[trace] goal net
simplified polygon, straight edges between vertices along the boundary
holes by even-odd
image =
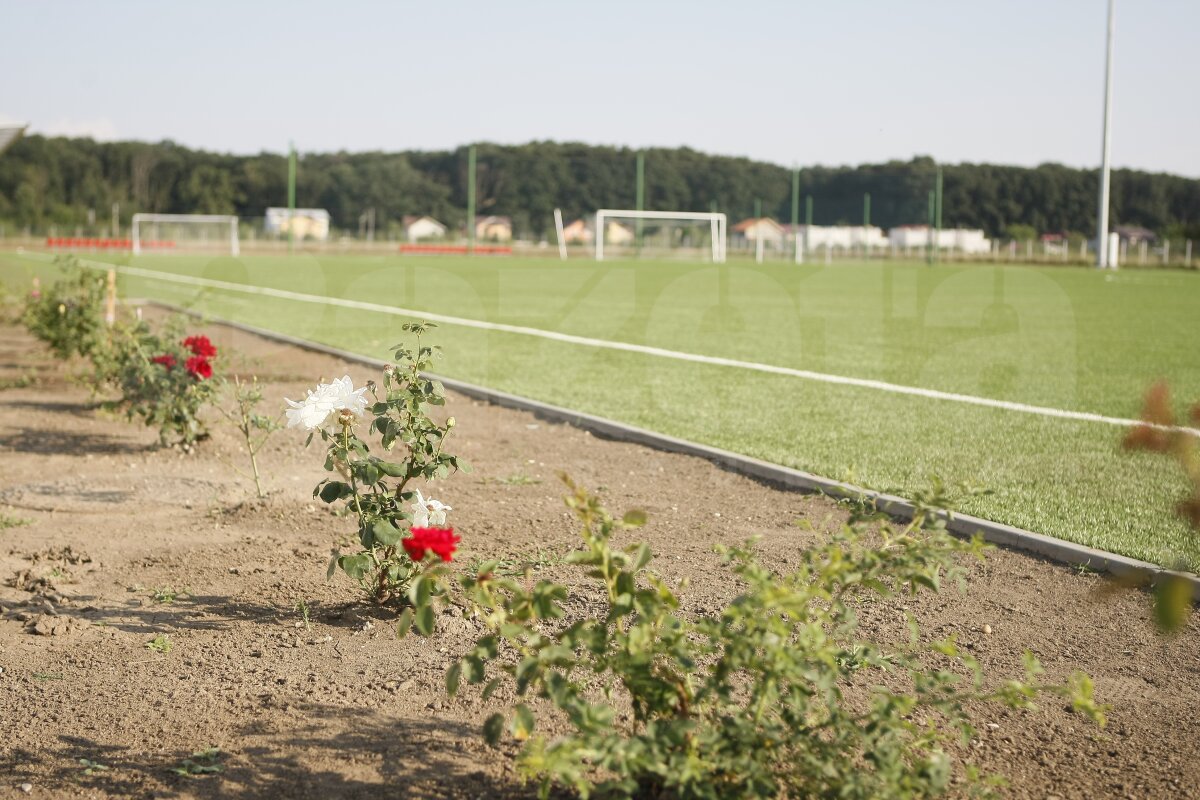
[[[133,215],[131,229],[132,254],[183,252],[210,252],[225,253],[235,256],[239,255],[238,228],[238,217],[229,215],[171,214],[140,214]]]
[[[724,263],[726,254],[727,223],[725,214],[713,212],[673,212],[603,209],[597,211],[595,232],[596,260],[603,261],[606,256],[627,256],[691,258],[708,259],[715,263]]]

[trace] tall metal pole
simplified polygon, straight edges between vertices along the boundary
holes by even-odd
[[[1097,268],[1108,268],[1110,262],[1108,248],[1111,140],[1111,124],[1113,92],[1112,87],[1112,71],[1114,28],[1115,0],[1108,1],[1105,85],[1102,152],[1097,231]]]
[[[645,193],[644,170],[645,165],[644,152],[638,151],[636,158],[636,210],[640,212],[644,210],[645,202]],[[643,220],[639,217],[635,220],[636,238],[636,245],[639,255],[643,244]]]
[[[475,248],[476,224],[476,145],[470,145],[468,149],[467,204],[467,218],[468,252],[473,253]]]
[[[928,194],[927,257],[927,263],[932,265],[934,258],[934,243],[935,201],[935,190],[930,190]]]
[[[941,166],[939,165],[936,172],[935,197],[935,220],[936,238],[935,259],[940,260],[940,244],[941,240],[940,235],[942,229],[943,187],[943,174]]]
[[[794,256],[798,258],[800,243],[797,233],[799,214],[799,167],[793,167],[792,184],[791,213],[790,219],[792,236],[795,237],[794,246],[796,249]]]
[[[810,233],[813,222],[813,199],[812,195],[806,195],[805,202],[805,230],[803,244],[805,255],[810,251]]]
[[[296,151],[293,142],[289,141],[288,178],[288,251],[290,255],[294,248],[294,215],[296,203]]]
[[[863,219],[863,247],[866,258],[870,258],[870,241],[869,236],[871,203],[871,197],[869,192],[864,192]]]

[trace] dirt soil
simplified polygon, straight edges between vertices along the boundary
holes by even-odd
[[[443,618],[441,637],[395,639],[392,612],[364,606],[346,578],[324,579],[330,549],[351,539],[351,526],[310,496],[323,473],[319,449],[294,430],[277,433],[262,455],[270,495],[262,502],[226,464],[244,461],[233,429],[222,425],[192,456],[158,448],[155,432],[107,415],[22,330],[5,324],[0,338],[0,797],[481,798],[534,796],[513,774],[510,753],[483,746],[479,726],[492,710],[473,693],[447,700],[443,672],[477,633],[466,621]],[[1035,711],[982,710],[969,754],[986,770],[1009,777],[1002,795],[1015,798],[1178,797],[1199,795],[1200,642],[1194,620],[1183,635],[1168,639],[1154,632],[1146,596],[1132,592],[1098,601],[1100,579],[1013,552],[998,551],[972,569],[966,595],[955,591],[876,604],[863,626],[881,637],[902,635],[906,611],[934,635],[958,634],[992,677],[1020,676],[1023,650],[1035,652],[1055,681],[1080,668],[1093,675],[1097,699],[1113,706],[1102,731],[1051,699]],[[476,471],[448,479],[435,494],[454,507],[452,521],[464,537],[459,561],[501,556],[542,576],[570,576],[560,560],[578,541],[555,474],[562,469],[601,493],[611,509],[644,508],[651,520],[637,535],[653,545],[657,569],[670,579],[689,578],[686,607],[697,613],[718,608],[734,595],[711,547],[759,534],[764,558],[783,568],[822,532],[840,524],[846,513],[825,498],[781,490],[725,471],[705,461],[597,438],[579,429],[452,395],[448,406],[459,422],[454,445]],[[242,352],[274,407],[325,377],[374,378],[370,369],[218,327],[207,330],[224,352]],[[183,778],[171,769],[208,745],[221,747],[221,774]],[[145,646],[160,634],[173,644],[164,655]],[[82,758],[108,767],[89,771]]]

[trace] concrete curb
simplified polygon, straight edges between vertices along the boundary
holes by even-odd
[[[565,423],[611,438],[661,450],[703,458],[726,469],[790,489],[824,494],[837,499],[864,498],[873,501],[880,511],[901,520],[911,519],[915,512],[914,505],[903,498],[874,491],[729,451],[658,433],[619,422],[430,373],[429,378],[441,381],[445,387],[470,397],[508,408],[529,412],[549,421]],[[1190,583],[1193,600],[1200,601],[1200,577],[1190,573],[1175,572],[1154,564],[968,515],[956,513],[945,517],[948,531],[965,538],[979,534],[990,544],[1034,554],[1054,562],[1111,574],[1124,579],[1152,585],[1163,576],[1173,575]],[[339,358],[349,362],[380,368],[390,362],[246,324],[222,319],[155,300],[127,300],[129,304],[151,305],[200,318],[263,338]]]

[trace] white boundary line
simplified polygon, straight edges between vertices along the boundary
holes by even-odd
[[[489,403],[530,413],[629,443],[706,459],[720,467],[793,490],[819,492],[834,498],[859,498],[872,500],[878,510],[901,519],[911,519],[916,509],[908,500],[720,449],[510,394],[453,379],[426,373],[426,377],[443,382],[447,388]],[[960,513],[940,512],[949,530],[956,535],[967,537],[981,535],[990,543],[1039,555],[1053,561],[1074,566],[1082,565],[1119,576],[1132,576],[1153,585],[1164,575],[1180,576],[1190,584],[1193,601],[1200,602],[1200,578],[1193,574],[1167,570],[1155,564]],[[333,356],[349,362],[384,368],[388,362],[238,322],[206,317],[210,321],[266,339]],[[202,318],[200,312],[157,301],[131,301],[135,303],[147,302],[161,308]]]
[[[120,273],[144,278],[290,300],[428,320],[446,324],[534,337],[583,346],[629,352],[681,361],[749,370],[832,384],[871,389],[891,393],[967,404],[1047,417],[1128,427],[1146,424],[1140,420],[1114,417],[1087,412],[1074,411],[896,384],[878,380],[848,377],[734,359],[690,353],[643,345],[585,337],[528,327],[496,323],[374,303],[321,296],[231,282],[168,273],[134,267],[81,259],[81,263],[96,269],[115,269]],[[1200,437],[1200,429],[1177,427],[1181,431]],[[1150,426],[1161,429],[1167,426]]]

